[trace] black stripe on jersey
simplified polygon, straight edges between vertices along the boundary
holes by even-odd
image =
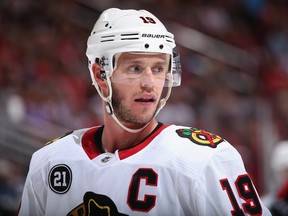
[[[96,146],[99,151],[99,152],[104,153],[105,153],[104,149],[101,147],[103,146],[102,141],[102,135],[104,127],[104,125],[100,127],[96,130],[95,135],[94,142]]]
[[[96,130],[95,135],[94,141],[97,148],[99,152],[104,153],[105,153],[105,152],[102,146],[103,146],[102,139],[102,135],[104,127],[104,125],[100,127]],[[142,140],[138,143],[135,145],[137,145],[143,142],[155,132],[164,124],[160,122],[159,121],[156,127],[155,127],[153,131]],[[132,148],[130,147],[126,149]],[[133,146],[135,146],[134,144]]]

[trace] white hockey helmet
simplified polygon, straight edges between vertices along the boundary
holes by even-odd
[[[96,22],[88,39],[87,44],[87,49],[86,54],[89,61],[89,68],[92,73],[91,68],[96,59],[99,59],[107,76],[111,76],[114,70],[114,58],[116,54],[126,52],[162,53],[165,53],[171,55],[171,75],[173,73],[173,86],[179,86],[181,82],[181,65],[175,52],[173,56],[173,50],[175,46],[174,38],[173,34],[169,32],[157,17],[145,10],[132,10],[134,9],[123,10],[116,8],[110,8],[103,12]],[[94,80],[93,72],[91,75],[92,80]]]
[[[170,94],[172,86],[179,86],[181,83],[181,66],[179,56],[178,54],[173,52],[175,46],[174,35],[168,31],[159,19],[149,12],[145,10],[135,10],[131,9],[123,10],[116,8],[111,8],[104,11],[97,20],[87,41],[87,49],[86,54],[89,61],[89,68],[92,81],[102,99],[106,102],[106,107],[109,114],[119,123],[118,119],[114,115],[111,101],[112,99],[111,77],[116,66],[115,59],[116,55],[124,52],[143,53],[162,53],[170,55],[170,67],[168,73],[168,78],[165,83],[165,86],[168,87],[168,92],[165,98],[160,101],[160,104],[156,113],[156,115],[165,104]],[[92,65],[96,62],[99,63],[103,68],[103,75],[107,81],[109,86],[109,97],[104,96],[96,83],[92,69]],[[127,130],[121,123],[120,126]],[[128,129],[131,133],[133,131]]]

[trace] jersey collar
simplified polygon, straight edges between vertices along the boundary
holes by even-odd
[[[99,126],[101,127],[96,127],[92,128],[85,133],[82,138],[82,146],[87,155],[91,160],[98,156],[99,155],[105,153],[105,152],[102,147],[102,139],[101,139],[104,126]],[[146,138],[136,145],[132,147],[126,149],[120,150],[118,152],[120,160],[124,159],[138,152],[142,149],[146,147],[160,132],[168,126],[161,123],[158,123],[158,124],[155,128]]]

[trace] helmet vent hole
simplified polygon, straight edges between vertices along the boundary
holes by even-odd
[[[164,45],[162,44],[158,46],[160,47],[158,48],[163,49],[164,47]]]
[[[147,50],[149,48],[149,44],[145,44],[144,46]]]

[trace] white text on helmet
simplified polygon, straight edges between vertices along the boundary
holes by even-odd
[[[153,38],[165,38],[165,35],[157,34],[148,34],[144,33],[143,32],[142,37]]]

